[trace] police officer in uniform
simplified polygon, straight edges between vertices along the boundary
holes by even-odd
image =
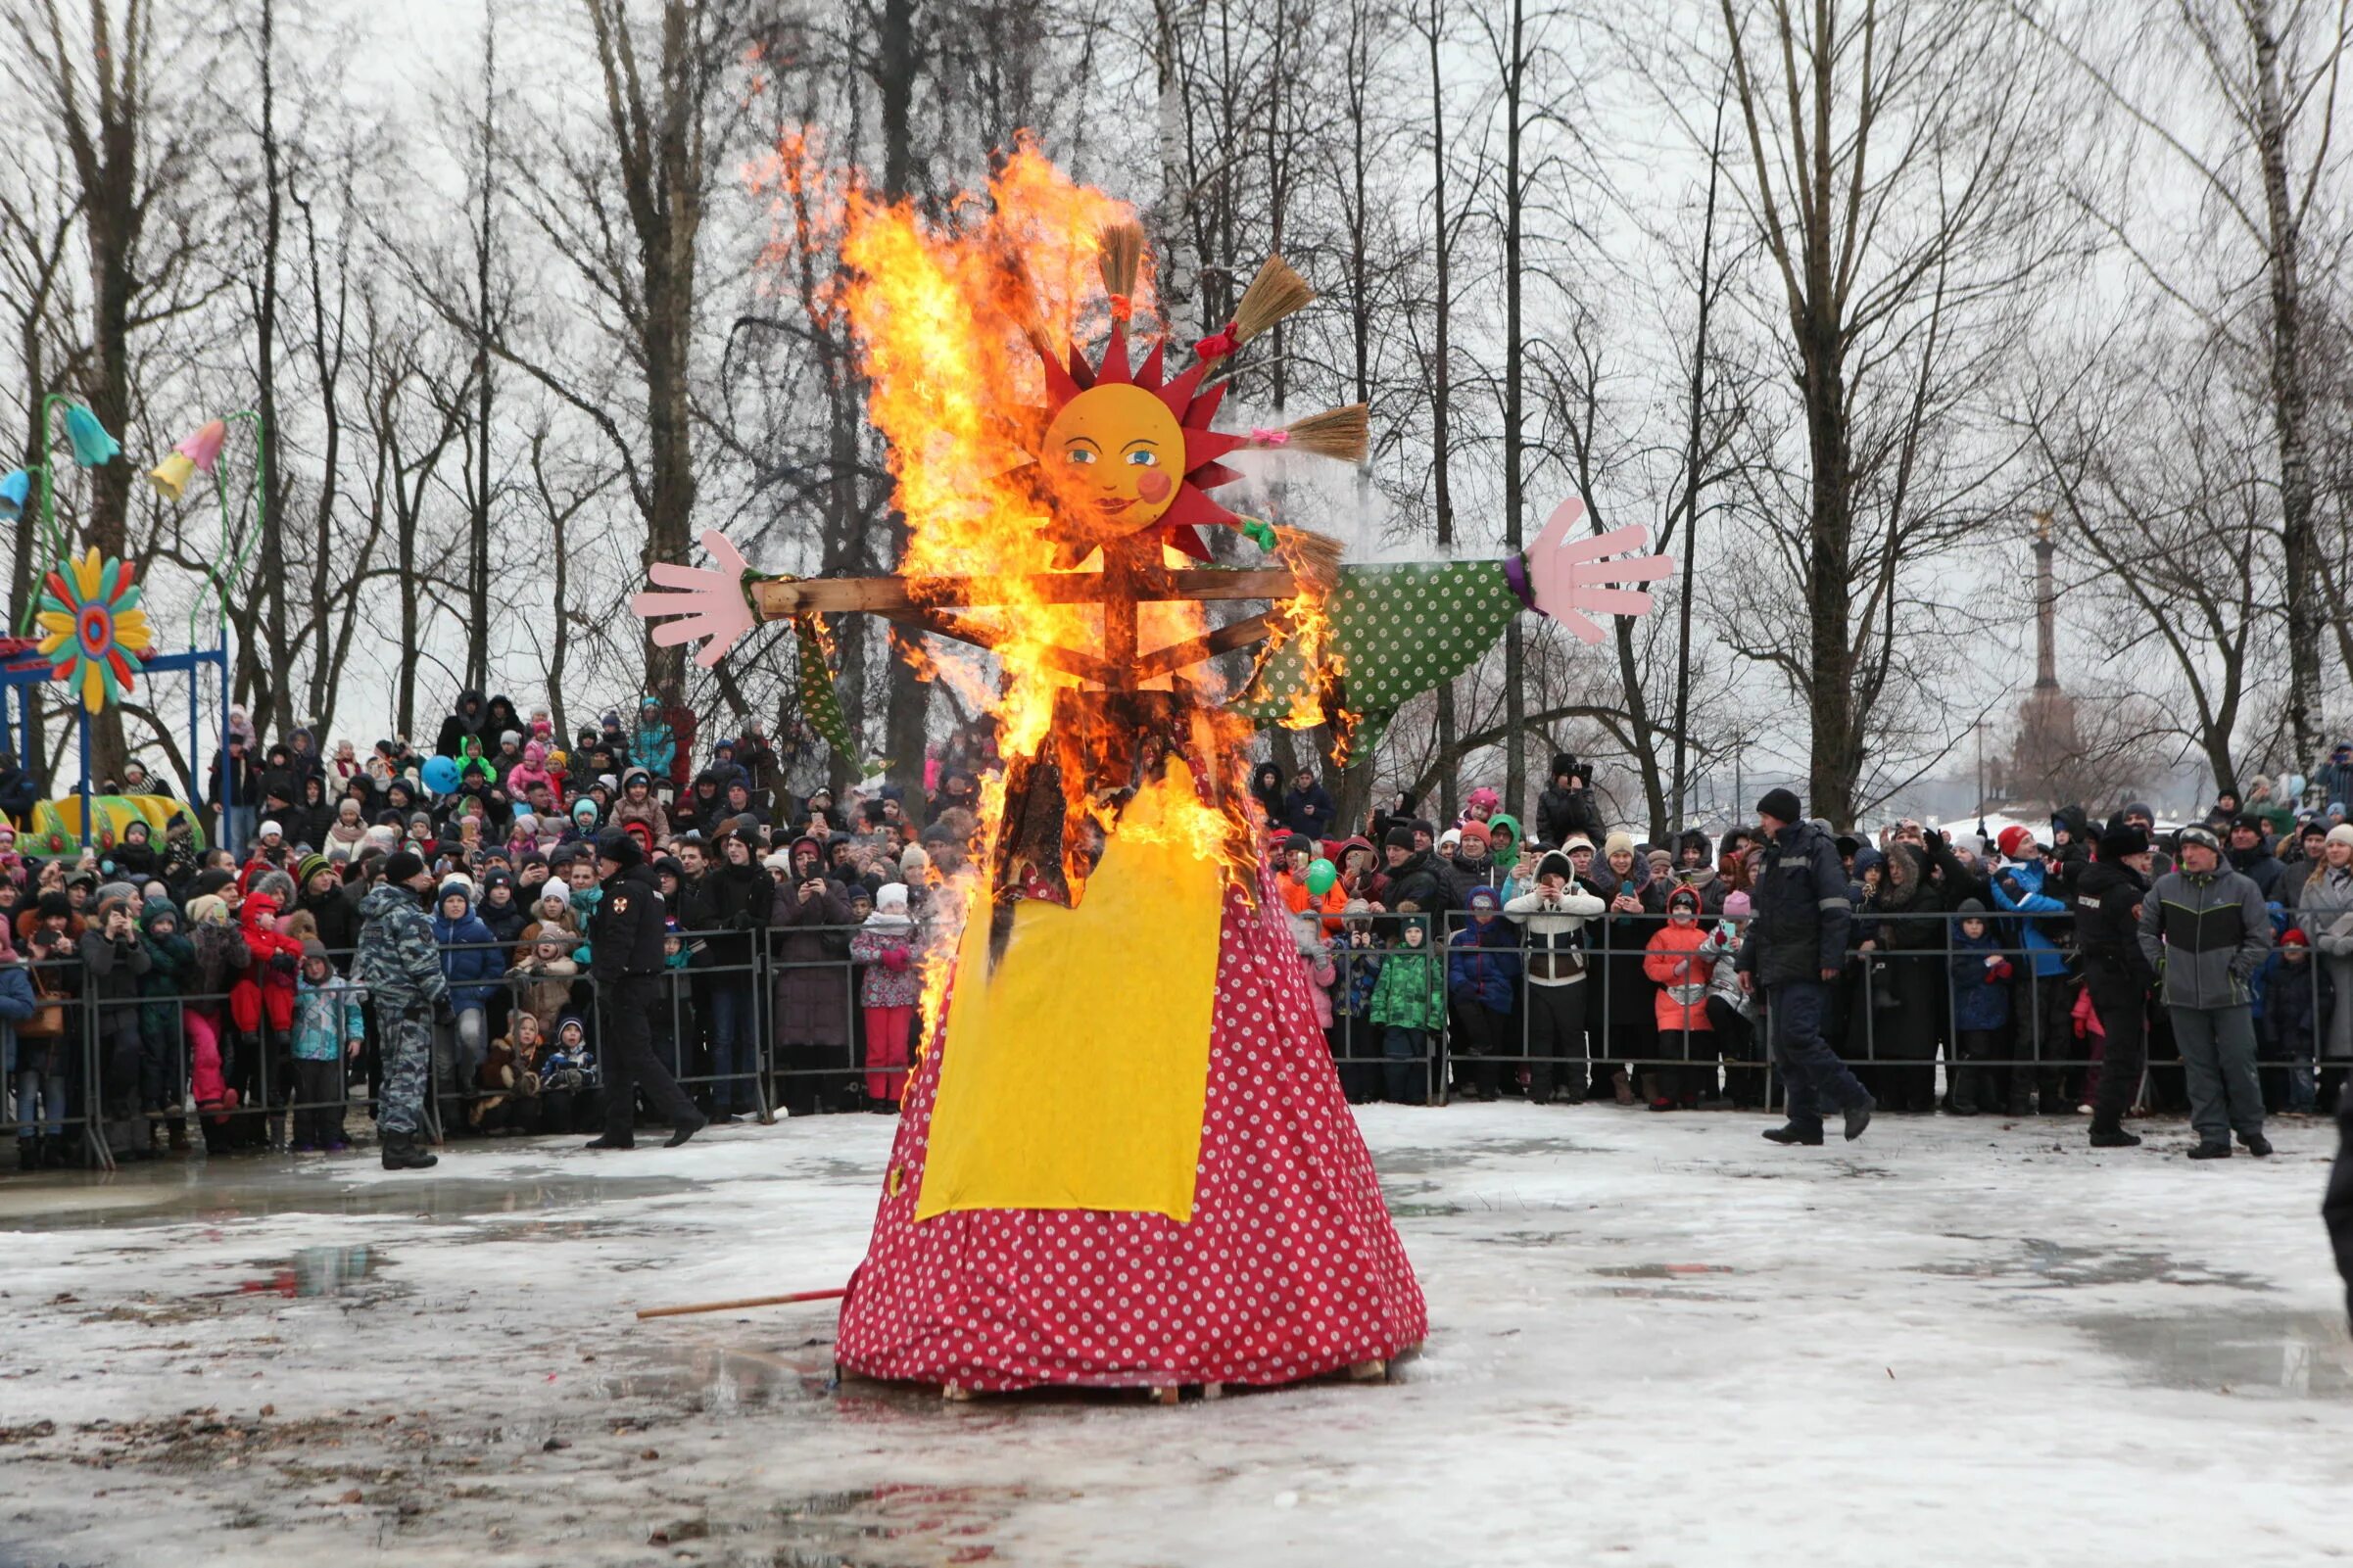
[[[2142,1139],[2123,1128],[2122,1119],[2137,1096],[2146,1062],[2147,997],[2156,977],[2137,939],[2143,902],[2149,896],[2150,846],[2142,829],[2124,822],[2105,831],[2097,841],[2097,860],[2084,868],[2076,883],[2077,945],[2083,961],[2086,983],[2105,1038],[2100,1082],[2089,1137],[2092,1147],[2135,1147]]]
[[[1803,820],[1799,797],[1784,787],[1768,791],[1756,805],[1766,847],[1752,898],[1753,915],[1736,967],[1744,992],[1764,994],[1771,1054],[1785,1076],[1787,1124],[1763,1132],[1762,1137],[1777,1144],[1815,1146],[1824,1143],[1822,1106],[1825,1101],[1844,1112],[1844,1136],[1855,1140],[1871,1120],[1874,1100],[1822,1037],[1821,1024],[1830,987],[1841,975],[1851,920],[1851,901],[1837,847],[1822,829]]]
[[[375,1012],[382,1048],[383,1076],[379,1119],[382,1166],[388,1169],[420,1169],[435,1166],[438,1159],[421,1143],[432,1026],[436,1015],[448,1015],[448,985],[426,906],[433,895],[434,879],[420,856],[404,848],[386,859],[383,878],[369,892],[360,908],[363,921],[354,963],[354,979],[366,989]]]
[[[613,829],[596,840],[600,896],[590,934],[592,977],[602,1005],[601,1052],[605,1100],[604,1135],[585,1145],[590,1151],[632,1148],[636,1094],[642,1088],[652,1105],[673,1126],[666,1148],[684,1144],[707,1123],[652,1051],[650,1017],[659,1000],[666,920],[661,894],[637,841],[626,830]]]

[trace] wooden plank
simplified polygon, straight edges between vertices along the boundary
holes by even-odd
[[[1011,633],[945,610],[910,606],[886,617],[900,625],[917,627],[950,639],[992,650],[1011,640]],[[1047,643],[1036,650],[1040,660],[1048,666],[1107,688],[1113,684],[1113,668],[1107,661],[1087,653]]]
[[[1264,640],[1273,633],[1273,612],[1268,612],[1247,618],[1187,641],[1162,647],[1142,657],[1137,663],[1136,678],[1138,682],[1148,681]]]
[[[915,579],[922,589],[920,597],[910,591],[909,579],[882,577],[758,581],[751,585],[751,597],[764,620],[788,619],[799,613],[892,613],[925,607],[1033,603],[1091,603],[1104,598],[1103,573],[1083,572],[1032,575],[1014,579],[949,576]],[[1139,600],[1187,599],[1201,601],[1290,598],[1299,591],[1291,573],[1280,570],[1186,570],[1138,573],[1135,585]]]

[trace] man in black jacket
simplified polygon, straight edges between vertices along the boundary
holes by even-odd
[[[2149,845],[2145,833],[2137,827],[2122,825],[2104,831],[2097,841],[2097,857],[2079,877],[2074,894],[2078,950],[2083,960],[2086,983],[2105,1038],[2100,1082],[2089,1137],[2093,1147],[2133,1147],[2141,1139],[2122,1128],[2122,1118],[2135,1101],[2144,1069],[2147,997],[2156,977],[2137,939],[2141,906],[2148,893]]]
[[[2348,1320],[2353,1320],[2353,1082],[2349,1082],[2341,1099],[2337,1117],[2340,1134],[2340,1143],[2322,1211],[2329,1232],[2339,1273],[2347,1284]]]
[[[1844,1113],[1846,1139],[1856,1139],[1867,1126],[1876,1103],[1822,1037],[1821,1023],[1828,988],[1842,974],[1852,914],[1849,885],[1835,844],[1819,828],[1803,821],[1801,803],[1793,791],[1776,787],[1757,803],[1765,849],[1752,898],[1753,918],[1736,966],[1744,991],[1764,993],[1772,1053],[1785,1075],[1787,1123],[1762,1135],[1782,1145],[1820,1145],[1824,1139],[1820,1103],[1826,1099]]]
[[[636,839],[624,830],[608,830],[596,841],[600,894],[591,933],[591,975],[603,1008],[601,1040],[605,1103],[605,1133],[584,1146],[592,1151],[633,1148],[635,1100],[640,1087],[674,1129],[665,1147],[682,1146],[706,1123],[651,1050],[650,1013],[658,1003],[666,922],[661,895]]]

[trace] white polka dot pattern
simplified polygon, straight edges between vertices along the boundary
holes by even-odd
[[[1315,1019],[1291,935],[1274,916],[1282,905],[1267,884],[1254,911],[1229,887],[1225,903],[1194,1220],[1181,1226],[1160,1214],[1077,1211],[958,1211],[913,1223],[942,1051],[936,1038],[910,1080],[870,1249],[842,1306],[836,1354],[842,1366],[871,1377],[998,1391],[1039,1386],[1140,1387],[1202,1383],[1280,1385],[1393,1354],[1424,1339],[1427,1310]]]

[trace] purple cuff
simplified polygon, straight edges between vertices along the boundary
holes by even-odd
[[[1543,614],[1537,603],[1527,571],[1524,555],[1513,555],[1502,562],[1503,571],[1508,585],[1526,609]]]

